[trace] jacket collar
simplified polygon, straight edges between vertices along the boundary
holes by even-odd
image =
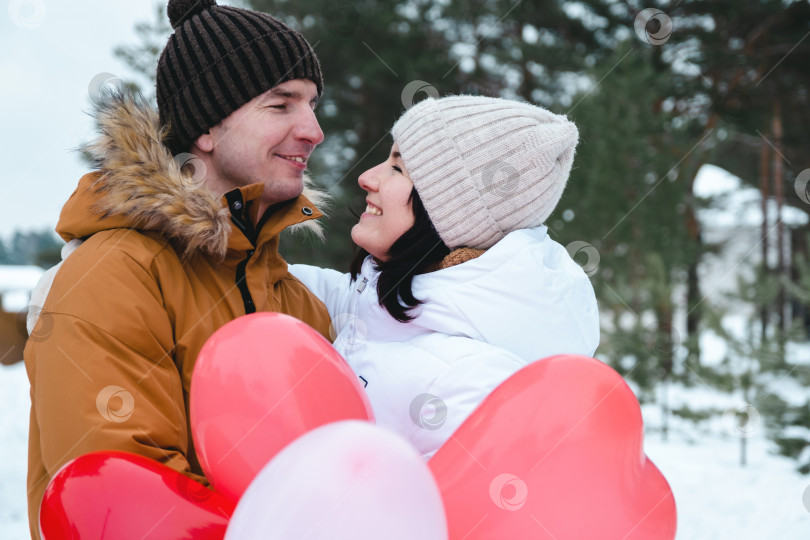
[[[184,160],[179,155],[175,158],[164,144],[166,129],[160,126],[157,113],[141,95],[113,94],[96,106],[93,114],[100,137],[82,148],[92,159],[99,170],[82,177],[76,190],[63,208],[56,230],[65,241],[88,236],[100,231],[115,228],[133,228],[158,232],[173,244],[185,260],[199,253],[223,260],[229,250],[244,250],[253,247],[249,239],[232,223],[226,197],[217,197],[206,185],[181,171]],[[257,244],[266,243],[287,227],[303,227],[322,237],[321,227],[314,219],[323,215],[315,206],[327,202],[327,194],[311,188],[309,179],[305,178],[304,193],[296,199],[280,205],[259,232]],[[237,189],[248,207],[255,207],[264,188],[260,183]]]

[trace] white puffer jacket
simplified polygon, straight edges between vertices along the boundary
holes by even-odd
[[[599,321],[595,296],[588,277],[562,246],[548,237],[546,226],[512,232],[479,257],[456,266],[414,277],[412,288],[416,298],[427,301],[416,310],[417,317],[409,323],[399,323],[379,305],[376,287],[377,272],[370,257],[365,261],[357,281],[351,284],[349,274],[305,265],[290,265],[290,271],[326,304],[337,333],[334,344],[364,383],[378,423],[403,435],[414,444],[426,459],[432,456],[489,393],[511,375],[530,362],[561,353],[592,356],[599,342]]]

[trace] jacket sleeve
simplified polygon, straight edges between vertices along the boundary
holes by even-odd
[[[292,264],[288,266],[290,272],[298,279],[317,297],[325,304],[331,318],[334,318],[349,312],[352,289],[352,284],[349,273],[344,274],[335,270],[302,264]]]
[[[32,410],[29,449],[29,497],[44,490],[44,484],[68,461],[88,452],[113,449],[135,453],[158,461],[199,481],[205,478],[193,474],[186,456],[189,442],[184,395],[180,373],[173,360],[173,324],[164,305],[156,266],[130,256],[123,247],[108,238],[105,245],[90,241],[65,261],[56,276],[46,302],[25,350],[25,360],[31,385]],[[41,500],[28,501],[38,506]]]

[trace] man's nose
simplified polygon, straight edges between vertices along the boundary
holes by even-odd
[[[296,126],[295,134],[298,139],[307,141],[314,146],[320,144],[324,138],[324,134],[321,129],[314,111],[310,109],[306,109],[303,113]]]

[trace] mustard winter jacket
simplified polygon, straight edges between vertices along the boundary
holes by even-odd
[[[219,199],[200,182],[181,173],[177,163],[162,142],[156,111],[140,98],[119,96],[99,106],[96,115],[101,137],[88,148],[98,163],[99,171],[84,176],[63,210],[56,230],[65,240],[86,239],[59,268],[24,353],[31,389],[28,482],[29,519],[33,538],[39,538],[38,513],[45,486],[60,467],[73,458],[92,451],[114,449],[146,456],[205,483],[191,438],[188,409],[192,370],[201,347],[213,332],[236,317],[255,311],[278,311],[299,318],[328,338],[330,320],[324,305],[290,274],[277,249],[281,230],[295,225],[312,226],[321,214],[315,207],[317,192],[306,188],[304,195],[270,209],[255,233],[249,219],[256,212],[263,185],[256,184],[236,189]]]

